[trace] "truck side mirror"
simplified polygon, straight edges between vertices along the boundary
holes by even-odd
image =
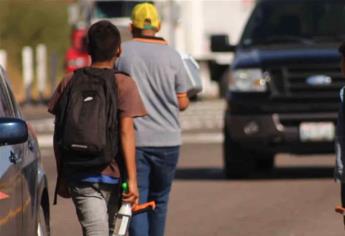
[[[224,34],[220,34],[218,35],[211,35],[210,39],[211,41],[211,51],[214,52],[234,52],[236,48],[236,46],[232,45],[230,45],[228,35]]]

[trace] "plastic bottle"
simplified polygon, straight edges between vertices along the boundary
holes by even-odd
[[[131,205],[132,204],[123,202],[115,218],[115,222],[114,231],[112,235],[113,236],[125,236],[127,232],[130,220],[132,216],[132,212]],[[127,193],[128,191],[128,185],[125,181],[122,185],[122,190]]]

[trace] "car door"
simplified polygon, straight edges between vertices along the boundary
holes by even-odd
[[[22,201],[23,207],[22,228],[21,235],[35,235],[36,228],[37,224],[37,220],[38,208],[40,205],[38,197],[38,191],[37,180],[38,176],[40,153],[38,144],[36,139],[35,134],[29,123],[28,125],[29,130],[27,143],[16,145],[16,147],[20,149],[18,151],[17,149],[18,155],[22,155],[22,160],[20,164],[21,173],[22,177]],[[7,90],[10,98],[12,102],[12,106],[16,117],[21,119],[22,117],[21,113],[10,88],[7,83]]]
[[[22,148],[22,144],[18,145],[8,145],[0,146],[0,235],[17,236],[22,235],[22,215],[23,211],[22,198],[22,179],[21,174]],[[7,90],[2,72],[0,75],[0,117],[15,117],[15,113],[12,106]]]

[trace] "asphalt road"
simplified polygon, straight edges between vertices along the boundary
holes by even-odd
[[[211,235],[228,236],[335,236],[345,235],[341,217],[334,213],[334,207],[339,201],[339,187],[332,178],[334,155],[299,157],[284,155],[278,155],[276,162],[277,168],[270,174],[257,173],[247,180],[225,180],[222,171],[221,143],[208,144],[204,142],[199,144],[185,144],[182,149],[181,157],[171,195],[166,233],[167,236],[207,236]],[[52,235],[81,235],[80,229],[71,200],[67,200],[59,198],[58,205],[51,208],[51,219]],[[44,164],[48,174],[51,200],[55,179],[55,167],[51,148],[46,148],[42,150]]]
[[[221,144],[223,137],[220,131],[223,124],[223,114],[225,103],[221,100],[196,102],[185,112],[181,116],[181,122],[184,132],[183,139],[185,144],[182,148],[177,172],[171,195],[166,233],[166,236],[288,236],[337,236],[344,235],[344,228],[341,217],[334,212],[334,208],[339,202],[339,186],[333,181],[332,176],[334,161],[334,155],[304,156],[297,156],[279,155],[276,159],[276,169],[269,174],[257,173],[246,180],[226,180],[222,172],[222,157]],[[43,156],[43,160],[49,179],[50,195],[52,200],[56,174],[52,150],[52,141],[53,119],[46,111],[46,107],[42,106],[24,107],[24,113],[32,122],[33,126],[38,133]],[[82,235],[71,200],[59,198],[58,206],[51,206],[51,218],[52,236]]]

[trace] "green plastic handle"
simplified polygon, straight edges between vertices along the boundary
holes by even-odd
[[[128,193],[129,191],[128,183],[127,182],[123,182],[121,186],[123,191],[123,192]]]

